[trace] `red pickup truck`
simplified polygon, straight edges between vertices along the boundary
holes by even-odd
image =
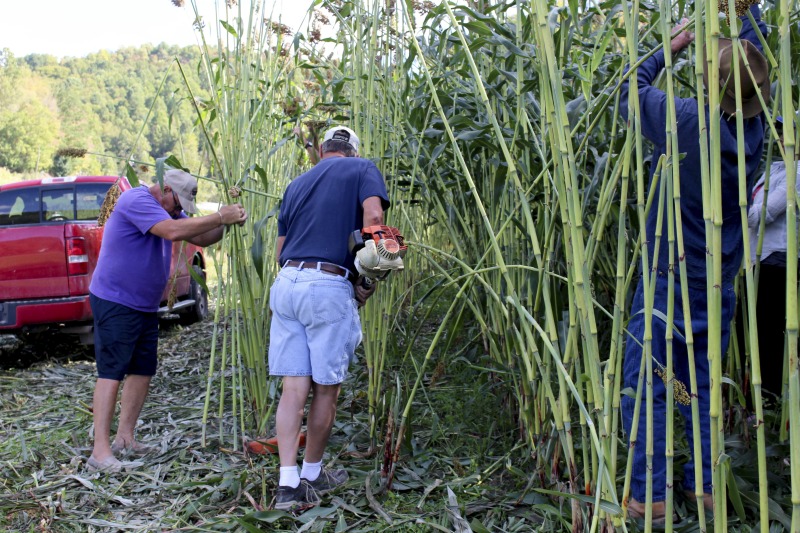
[[[92,316],[89,300],[89,284],[97,262],[103,231],[96,222],[107,191],[118,178],[107,176],[81,176],[28,180],[0,186],[0,333],[23,334],[54,328],[66,333],[78,334],[83,343],[92,344]],[[160,313],[178,313],[185,323],[203,320],[208,314],[207,295],[202,286],[188,272],[189,267],[203,280],[205,275],[205,257],[201,248],[189,243],[175,242],[173,248],[170,282],[161,298],[167,302],[173,278],[177,280],[177,298],[172,308],[162,307]],[[123,191],[132,187],[126,179],[120,179],[120,187]]]

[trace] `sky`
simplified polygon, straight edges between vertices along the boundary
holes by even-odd
[[[170,0],[0,0],[0,50],[7,48],[17,57],[34,53],[47,54],[59,57],[80,57],[103,50],[113,51],[123,47],[133,47],[145,44],[158,44],[162,42],[183,46],[197,44],[197,37],[192,25],[194,14],[191,0],[185,0],[183,7],[177,7]],[[312,0],[265,0],[265,11],[275,10],[274,21],[280,15],[282,22],[297,31]],[[215,6],[218,2],[220,10],[224,13],[225,0],[196,0],[199,14],[208,22],[216,20]],[[242,12],[249,13],[249,2],[243,0]]]

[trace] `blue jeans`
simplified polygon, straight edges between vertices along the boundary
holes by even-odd
[[[315,270],[284,267],[279,273],[270,291],[270,307],[272,315],[268,356],[270,376],[311,376],[314,382],[323,385],[334,385],[343,382],[347,375],[349,365],[355,361],[355,350],[362,340],[361,325],[352,285],[346,278]]]
[[[707,294],[705,289],[690,288],[688,292],[693,339],[700,421],[704,492],[712,493],[709,409],[710,393],[708,350],[708,323]],[[666,402],[675,400],[666,398],[665,382],[653,373],[653,501],[663,501],[666,497],[666,463],[665,450]],[[642,392],[637,441],[629,443],[633,447],[634,457],[630,495],[642,503],[646,497],[646,441],[647,421],[645,405],[647,394],[646,387]],[[673,366],[675,378],[683,382],[690,394],[690,380],[680,284],[675,283],[673,345]],[[636,392],[643,348],[629,337],[626,346],[623,371],[624,388],[630,387]],[[735,293],[730,283],[722,287],[721,321],[721,344],[723,353],[727,350],[730,334],[730,324],[735,308]],[[686,432],[691,458],[684,466],[683,489],[695,491],[692,421],[691,407],[678,404],[678,408],[684,418]],[[644,303],[643,285],[641,279],[634,295],[628,327],[630,334],[641,343],[644,333]],[[666,322],[654,314],[652,320],[652,356],[666,368]],[[657,276],[653,308],[661,311],[666,318],[668,279],[664,276]],[[622,414],[626,433],[630,435],[634,412],[635,398],[622,396]]]

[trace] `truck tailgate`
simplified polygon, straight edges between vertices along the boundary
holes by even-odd
[[[11,300],[68,296],[70,293],[64,239],[65,225],[61,224],[43,225],[0,228],[0,300]]]

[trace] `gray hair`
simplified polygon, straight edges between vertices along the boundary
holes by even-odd
[[[343,141],[331,139],[324,142],[321,146],[321,151],[323,154],[333,152],[338,152],[342,153],[347,157],[356,157],[358,154],[351,144]]]

